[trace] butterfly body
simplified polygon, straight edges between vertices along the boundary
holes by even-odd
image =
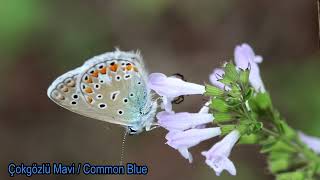
[[[128,129],[129,133],[134,134],[142,132],[144,128],[149,131],[154,124],[154,118],[158,104],[153,99],[153,94],[147,86],[147,74],[141,57],[139,53],[117,51],[111,52],[96,56],[88,60],[80,67],[66,73],[59,77],[52,83],[47,92],[50,99],[59,105],[69,110],[82,115],[92,118],[112,123],[121,125]]]

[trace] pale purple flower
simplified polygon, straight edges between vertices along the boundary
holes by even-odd
[[[219,142],[214,145],[210,150],[202,152],[202,155],[206,157],[206,164],[212,168],[216,173],[217,176],[219,176],[223,170],[227,170],[231,175],[236,175],[236,169],[233,163],[229,158],[229,156],[233,147],[236,143],[240,137],[240,134],[238,130],[233,130]]]
[[[221,134],[221,132],[220,127],[214,127],[214,128],[194,129],[192,129],[184,131],[171,131],[166,135],[167,143],[167,144],[173,148],[178,150],[183,157],[189,160],[190,164],[192,161],[192,156],[188,149],[196,145],[205,140],[212,138]]]
[[[265,92],[265,88],[262,80],[260,75],[260,71],[258,65],[259,62],[260,64],[263,60],[261,56],[256,56],[253,50],[248,44],[244,43],[244,44],[236,46],[234,53],[235,63],[237,67],[244,70],[248,68],[250,69],[250,71],[249,80],[254,89],[259,92]]]
[[[200,109],[198,113],[203,113],[204,114],[209,113],[209,108],[210,110],[209,105],[211,104],[211,100],[207,102],[206,102],[204,106]]]
[[[187,82],[175,77],[168,77],[165,75],[161,73],[153,73],[149,75],[148,84],[149,88],[153,90],[158,94],[163,97],[163,104],[166,111],[172,111],[172,107],[171,102],[173,99],[182,95],[203,94],[205,93],[205,86],[193,83]]]
[[[177,113],[162,111],[163,112],[159,112],[156,116],[158,120],[158,124],[163,127],[169,130],[169,131],[174,130],[185,130],[199,126],[213,121],[214,119],[213,115],[212,114],[204,113],[195,113],[181,112]]]
[[[299,132],[298,135],[301,141],[304,143],[311,149],[318,154],[320,154],[320,138],[307,135],[302,132]]]
[[[225,84],[224,84],[218,80],[224,79],[223,78],[224,73],[225,73],[223,69],[219,68],[215,68],[217,69],[214,69],[212,73],[210,74],[209,79],[212,84],[213,85],[223,90],[225,89]]]

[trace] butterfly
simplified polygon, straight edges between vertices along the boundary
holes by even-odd
[[[124,52],[117,49],[113,52],[108,52],[94,57],[86,61],[83,65],[60,76],[51,84],[47,91],[48,97],[57,104],[71,111],[87,117],[123,126],[129,134],[138,134],[145,130],[148,131],[157,126],[154,121],[156,112],[158,105],[156,100],[154,100],[154,94],[147,85],[147,78],[148,74],[144,66],[143,59],[139,52]]]

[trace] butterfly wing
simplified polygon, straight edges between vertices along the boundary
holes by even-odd
[[[143,112],[147,111],[151,108],[152,104],[150,89],[147,88],[146,73],[142,62],[142,58],[139,53],[125,52],[117,50],[117,51],[100,55],[86,61],[84,65],[61,76],[51,84],[48,90],[48,96],[59,105],[69,110],[82,115],[104,121],[127,126],[138,126],[144,124],[141,121]]]

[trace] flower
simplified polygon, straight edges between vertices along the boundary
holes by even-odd
[[[170,146],[175,149],[177,149],[184,158],[188,159],[191,164],[192,160],[192,156],[188,149],[196,145],[205,140],[212,138],[221,134],[221,132],[220,127],[214,127],[214,128],[194,129],[192,129],[184,131],[171,131],[166,135],[167,143]]]
[[[198,113],[200,113],[204,114],[209,113],[210,108],[209,107],[210,103],[211,105],[211,100],[207,102],[206,102],[204,106],[200,109]]]
[[[237,67],[244,70],[250,67],[250,71],[249,80],[251,84],[255,89],[256,91],[261,92],[265,92],[265,88],[262,80],[260,75],[260,71],[258,66],[259,65],[257,64],[262,62],[263,58],[260,56],[255,55],[254,51],[253,50],[248,44],[244,43],[244,44],[236,46],[234,53],[235,63]]]
[[[153,73],[149,75],[148,84],[149,88],[153,90],[158,94],[163,97],[163,102],[165,110],[169,112],[172,111],[172,107],[171,102],[173,99],[182,95],[200,94],[204,94],[205,92],[205,86],[193,83],[186,82],[178,78],[174,77],[168,77],[165,75],[161,73]]]
[[[224,74],[225,73],[223,69],[219,68],[215,68],[217,69],[214,69],[212,73],[210,74],[209,78],[211,83],[215,86],[223,90],[228,90],[226,91],[230,90],[230,87],[226,87],[225,84],[224,84],[218,80],[221,80]]]
[[[162,111],[163,112],[159,112],[156,116],[158,120],[159,125],[169,130],[179,130],[181,131],[196,127],[213,121],[214,119],[213,115],[208,113],[193,113],[183,112],[177,113]]]
[[[206,157],[206,164],[212,168],[213,168],[216,173],[217,176],[219,176],[223,170],[227,170],[231,175],[236,175],[236,169],[232,161],[228,158],[233,147],[240,137],[240,134],[238,130],[233,130],[219,142],[214,145],[209,151],[205,151],[201,154]]]
[[[320,154],[320,138],[307,135],[302,132],[299,132],[298,135],[301,141],[304,143],[311,149],[318,154]]]

